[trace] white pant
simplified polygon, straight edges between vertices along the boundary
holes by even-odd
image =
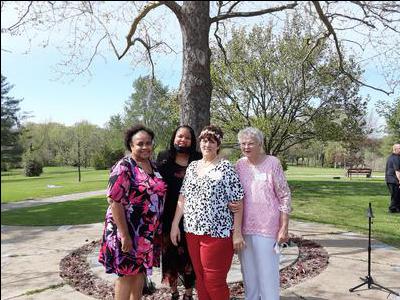
[[[245,296],[245,300],[279,300],[279,291],[280,287],[279,274],[279,255],[275,252],[274,247],[276,240],[273,238],[269,238],[257,235],[244,235],[246,246],[241,252],[239,256],[241,263],[241,268],[244,282]]]

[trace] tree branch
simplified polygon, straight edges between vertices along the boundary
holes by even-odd
[[[130,47],[134,45],[135,41],[139,41],[141,39],[135,38],[137,39],[132,40],[132,38],[136,32],[138,24],[139,24],[142,19],[152,10],[163,4],[163,3],[157,1],[153,2],[150,2],[144,6],[142,11],[139,14],[134,20],[132,24],[129,32],[126,38],[127,43],[126,47],[120,56],[118,53],[114,45],[112,45],[115,52],[119,60],[123,57],[124,57],[130,48]]]
[[[307,54],[303,60],[301,67],[302,71],[302,76],[303,90],[305,94],[306,86],[305,72],[304,67],[306,62],[317,47],[319,47],[322,41],[326,40],[329,36],[329,33],[325,33],[323,36],[317,39],[314,45]],[[308,44],[308,41],[307,42]]]
[[[227,14],[231,13],[234,7],[240,3],[242,1],[235,1],[229,8],[227,11]]]
[[[219,47],[223,54],[224,58],[225,64],[228,65],[228,61],[225,49],[223,45],[222,44],[222,40],[220,36],[218,34],[219,27],[219,23],[217,20],[216,25],[216,27],[214,33],[215,39],[216,37],[218,47]],[[222,6],[223,5],[219,5],[218,10],[218,14],[220,13]]]
[[[165,5],[166,6],[176,15],[178,19],[180,19],[182,14],[181,9],[182,11],[182,7],[174,1],[159,1],[160,3]]]
[[[31,6],[32,6],[33,2],[34,1],[30,1],[30,2],[23,16],[19,18],[17,22],[4,30],[7,31],[11,31],[15,29],[16,27],[20,26],[20,24],[25,17],[29,14]],[[3,6],[3,2],[2,0],[2,4]]]
[[[87,71],[92,63],[92,62],[98,51],[98,48],[103,39],[104,39],[108,36],[107,35],[106,33],[97,43],[95,47],[95,49],[86,66],[82,71],[82,72]]]
[[[292,9],[298,5],[297,0],[293,3],[289,4],[267,9],[257,11],[249,12],[234,12],[228,11],[228,12],[224,14],[218,15],[210,19],[210,23],[214,23],[223,20],[231,18],[240,17],[248,17],[259,16],[265,14],[282,11],[288,9]]]
[[[340,17],[351,20],[360,22],[367,26],[371,28],[376,29],[376,26],[370,22],[367,21],[362,19],[350,16],[345,15],[338,13],[334,13],[332,14],[326,14],[327,17],[329,17],[333,18],[337,16]]]
[[[393,94],[393,90],[389,92],[384,90],[365,83],[357,79],[352,75],[344,69],[343,58],[342,51],[341,53],[339,42],[335,31],[332,25],[324,13],[320,5],[319,1],[312,1],[313,4],[317,12],[320,19],[324,24],[326,27],[328,31],[327,36],[332,35],[334,40],[336,50],[338,55],[339,61],[339,67],[342,73],[343,73],[347,76],[353,81],[358,83],[359,84],[384,93],[389,96],[389,95]]]

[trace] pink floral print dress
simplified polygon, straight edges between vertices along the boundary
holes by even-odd
[[[104,265],[107,273],[114,273],[120,276],[129,275],[134,275],[140,273],[151,275],[153,266],[159,267],[160,263],[161,243],[161,218],[165,197],[166,189],[166,185],[161,176],[156,170],[155,164],[152,164],[154,172],[152,175],[145,173],[143,169],[139,167],[131,157],[124,157],[112,167],[110,174],[107,192],[107,196],[116,202],[120,202],[124,208],[128,227],[133,243],[133,250],[127,254],[121,251],[121,236],[112,215],[111,204],[107,209],[103,234],[98,261]]]

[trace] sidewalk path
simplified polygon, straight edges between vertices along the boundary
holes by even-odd
[[[312,240],[323,246],[329,255],[329,263],[327,269],[317,276],[299,284],[282,291],[282,299],[292,300],[297,299],[317,300],[332,299],[348,300],[361,299],[382,300],[393,299],[400,300],[400,298],[381,290],[373,289],[368,289],[367,284],[351,293],[348,290],[362,283],[360,277],[365,278],[368,273],[368,256],[367,252],[368,236],[354,233],[337,229],[331,225],[291,221],[290,232],[300,236],[306,239]],[[388,245],[372,239],[371,244],[371,277],[378,283],[400,294],[400,249]]]
[[[1,226],[1,300],[17,299],[20,300],[26,299],[71,300],[87,300],[92,298],[76,291],[67,284],[57,288],[51,289],[51,286],[65,283],[59,275],[59,264],[61,259],[77,248],[91,241],[100,239],[103,227],[102,223],[73,226],[39,226],[35,227],[15,226]],[[32,295],[23,295],[30,291]]]
[[[59,276],[59,261],[72,251],[87,243],[100,238],[103,225],[99,223],[86,225],[53,227],[35,227],[1,226],[1,299],[6,300],[16,299],[21,300],[86,300],[93,299],[76,291],[62,280]],[[321,274],[304,282],[281,291],[281,300],[321,300],[330,299],[351,300],[356,299],[391,300],[398,299],[384,291],[373,289],[368,290],[366,286],[350,294],[349,289],[361,283],[359,278],[367,276],[367,240],[366,236],[340,230],[328,225],[290,221],[290,232],[308,239],[313,240],[325,247],[329,254],[329,265]],[[400,250],[373,240],[372,251],[372,276],[377,283],[396,291],[400,291]],[[50,287],[64,283],[63,286]],[[28,291],[32,295],[25,295]]]
[[[59,264],[61,259],[76,249],[89,242],[99,240],[101,236],[103,227],[102,223],[68,226],[28,227],[20,226],[1,226],[1,300],[8,300],[14,299],[21,300],[89,300],[93,298],[76,291],[59,277]],[[364,278],[367,274],[367,236],[337,229],[330,225],[301,222],[290,220],[290,232],[305,239],[313,240],[323,246],[329,255],[329,265],[321,274],[282,291],[281,300],[318,300],[333,299],[348,300],[359,299],[382,300],[400,300],[400,298],[378,289],[368,289],[366,285],[352,293],[348,290],[361,283],[360,277]],[[371,275],[374,280],[385,287],[400,292],[400,249],[389,246],[378,241],[372,240],[372,256]],[[19,207],[25,207],[72,200],[97,195],[105,194],[105,190],[91,192],[6,204],[2,204],[2,211]],[[376,216],[375,223],[380,221]]]
[[[40,199],[35,199],[23,201],[7,203],[1,203],[1,211],[6,211],[12,209],[42,205],[53,203],[64,202],[66,201],[77,200],[84,198],[101,195],[106,195],[106,190],[96,190],[98,191],[93,191],[71,194],[67,195],[63,195]]]

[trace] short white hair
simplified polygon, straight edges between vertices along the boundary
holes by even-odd
[[[258,142],[263,150],[264,148],[264,135],[259,129],[252,127],[246,127],[238,132],[237,138],[239,143],[245,138],[247,137],[252,139]]]

